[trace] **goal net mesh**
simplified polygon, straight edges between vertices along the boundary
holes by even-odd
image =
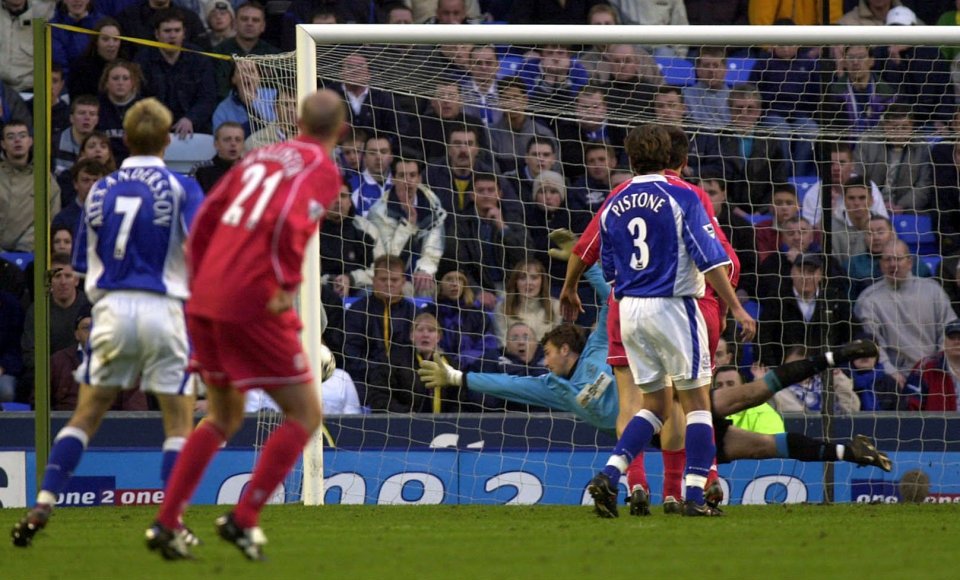
[[[959,275],[957,268],[960,189],[952,48],[908,46],[758,47],[691,47],[672,57],[639,45],[317,45],[318,84],[346,94],[352,124],[337,153],[354,207],[324,224],[321,247],[322,300],[330,323],[323,339],[335,353],[340,371],[323,387],[330,447],[324,451],[326,501],[346,503],[581,503],[587,481],[605,462],[613,442],[610,420],[600,430],[570,413],[560,399],[518,391],[499,398],[471,389],[471,373],[544,374],[543,352],[536,342],[560,320],[553,314],[566,263],[549,255],[548,231],[562,227],[580,233],[612,187],[631,177],[622,143],[627,131],[642,122],[682,126],[691,142],[683,177],[704,187],[741,264],[738,294],[760,323],[755,341],[738,344],[732,319],[724,332],[718,364],[728,380],[751,380],[777,365],[862,336],[881,343],[880,361],[859,361],[778,392],[767,407],[737,415],[736,424],[749,429],[780,414],[787,429],[845,445],[858,433],[867,434],[898,461],[893,474],[840,462],[831,467],[785,459],[736,462],[719,468],[724,487],[733,502],[901,500],[900,476],[918,469],[926,474],[931,499],[944,502],[960,494],[957,427],[944,412],[957,410],[943,351],[946,324],[957,316]],[[239,58],[245,90],[258,96],[249,109],[254,133],[247,146],[277,142],[295,134],[296,82],[302,64],[293,54]],[[371,262],[382,254],[398,255],[406,276],[404,304],[385,314]],[[431,391],[417,378],[416,369],[436,352],[467,374],[467,388]],[[586,310],[577,321],[589,332],[604,312],[593,288],[585,280],[578,289]],[[410,183],[409,171],[419,174],[421,194],[412,218],[390,188]],[[661,499],[663,471],[659,452],[646,458],[655,503]],[[259,414],[258,446],[277,424],[278,414]],[[343,414],[343,394],[355,388],[363,414]],[[286,485],[286,501],[300,501],[300,469]],[[501,193],[498,204],[478,201],[491,181]],[[397,159],[418,161],[419,166],[390,166]]]

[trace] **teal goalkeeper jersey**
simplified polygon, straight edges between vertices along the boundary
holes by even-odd
[[[602,430],[614,432],[618,410],[618,396],[613,371],[606,361],[608,352],[607,311],[607,298],[610,292],[610,287],[603,278],[599,265],[594,265],[585,274],[603,306],[599,313],[595,330],[590,334],[576,366],[568,379],[550,373],[536,377],[526,377],[495,373],[468,373],[464,374],[466,385],[471,391],[490,394],[507,400],[550,408],[557,411],[568,412]]]

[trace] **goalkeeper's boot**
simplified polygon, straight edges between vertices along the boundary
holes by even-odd
[[[600,473],[590,481],[587,489],[594,501],[595,508],[594,511],[599,517],[606,518],[614,518],[618,517],[617,499],[618,493],[618,489],[606,474]]]
[[[855,340],[839,347],[833,349],[833,366],[841,366],[848,363],[853,360],[861,358],[869,358],[879,356],[879,351],[877,346],[874,342],[867,340]]]
[[[723,512],[719,508],[715,508],[705,504],[698,504],[692,500],[685,500],[683,507],[682,515],[688,517],[714,517],[723,516]]]
[[[682,513],[682,504],[673,496],[665,496],[663,503],[663,510],[665,514],[670,515],[678,515]]]
[[[259,527],[243,528],[236,524],[233,512],[218,518],[215,523],[219,536],[225,540],[235,545],[248,559],[256,561],[266,560],[262,548],[267,542],[267,538]]]
[[[629,511],[630,515],[639,516],[647,516],[651,515],[649,493],[643,486],[638,484],[633,486],[633,489],[627,501],[629,505]]]
[[[27,513],[13,528],[11,532],[12,541],[15,546],[24,547],[30,546],[34,535],[45,527],[49,519],[52,512],[52,507],[48,504],[38,504]]]
[[[718,480],[714,480],[710,485],[708,485],[704,491],[704,497],[706,505],[716,510],[721,511],[719,507],[724,498],[724,494],[723,489]]]
[[[851,461],[862,466],[875,466],[887,472],[892,471],[892,463],[888,456],[878,450],[873,442],[867,436],[857,434],[846,448],[852,453]]]
[[[165,527],[157,521],[145,532],[145,537],[147,548],[152,551],[159,551],[162,557],[167,560],[172,560],[193,559],[193,555],[189,552],[189,546],[187,542],[185,528],[174,530]]]

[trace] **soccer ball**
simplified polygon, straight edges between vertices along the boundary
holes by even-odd
[[[333,354],[327,346],[321,344],[319,353],[320,367],[320,374],[321,382],[324,382],[331,378],[336,368],[336,362]]]
[[[929,494],[929,476],[921,470],[917,469],[906,472],[902,475],[899,485],[899,491],[901,499],[904,503],[923,503]]]

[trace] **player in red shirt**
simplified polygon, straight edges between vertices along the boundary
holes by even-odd
[[[591,221],[573,249],[563,289],[560,296],[561,308],[564,319],[573,320],[582,308],[576,291],[577,284],[584,271],[600,258],[599,216],[603,213],[602,207]],[[621,404],[618,419],[618,431],[632,418],[641,401],[642,394],[634,385],[620,336],[619,309],[611,294],[609,301],[608,320],[609,351],[608,362],[615,372]],[[675,420],[666,422],[660,435],[664,465],[664,510],[668,513],[679,513],[682,475],[686,460],[683,442],[683,417],[674,407],[671,417]],[[680,174],[686,165],[689,143],[686,135],[682,129],[667,126],[672,142],[671,164],[675,169],[665,171],[668,182],[673,185],[687,188],[696,193],[715,227],[715,232],[732,263],[728,277],[735,288],[739,277],[739,261],[731,245],[717,222],[709,196],[704,190],[681,179]],[[721,304],[712,288],[707,284],[704,296],[698,302],[707,327],[709,352],[712,360],[726,319],[726,305]],[[635,515],[649,514],[648,488],[641,454],[637,455],[627,470],[627,484],[631,499],[631,513]],[[614,197],[627,182],[613,190],[607,199]],[[716,479],[716,471],[712,469],[708,489]],[[713,494],[707,499],[719,501]]]
[[[176,464],[155,524],[147,532],[148,547],[169,559],[191,558],[182,536],[181,515],[214,454],[242,426],[245,389],[263,388],[284,412],[285,420],[268,438],[250,480],[234,510],[216,521],[219,536],[236,545],[251,560],[263,559],[262,547],[266,540],[258,525],[260,510],[291,469],[308,440],[321,423],[321,405],[298,333],[302,325],[292,303],[300,281],[305,249],[327,207],[339,194],[341,180],[332,152],[344,126],[345,106],[339,95],[329,90],[312,93],[302,102],[299,122],[300,135],[291,141],[251,151],[222,178],[201,207],[187,243],[191,278],[191,298],[187,304],[188,328],[194,348],[190,369],[201,373],[208,386],[208,415],[189,438]]]

